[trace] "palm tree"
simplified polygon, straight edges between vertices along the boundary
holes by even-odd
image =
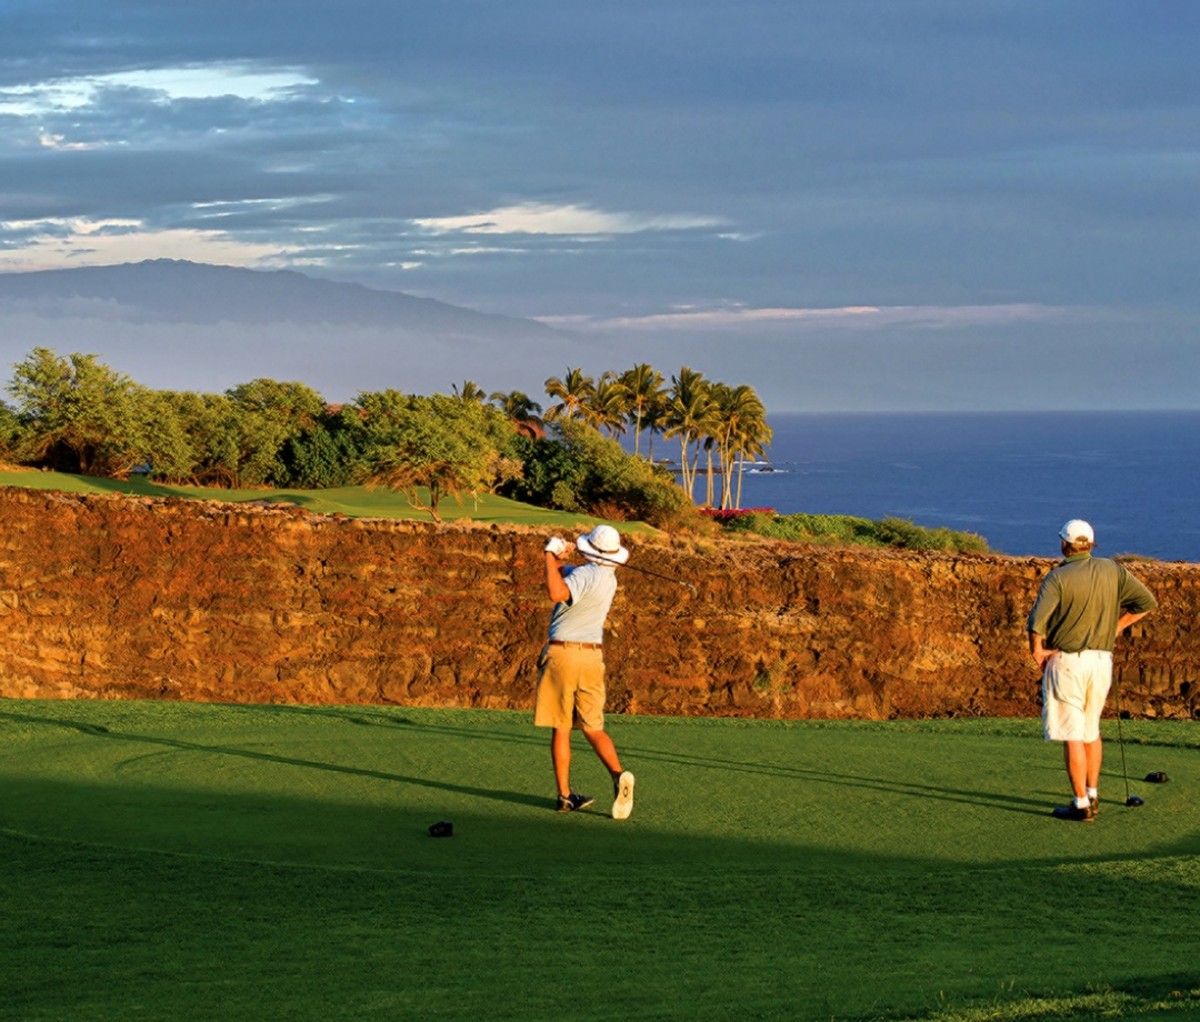
[[[723,442],[724,424],[723,406],[728,401],[731,388],[722,382],[717,381],[710,384],[708,390],[711,405],[704,423],[705,434],[702,445],[706,456],[706,488],[705,507],[717,507],[715,496],[714,467],[721,478],[721,499],[723,507],[727,487],[725,465],[725,448]],[[716,454],[716,465],[714,466],[714,450]]]
[[[596,386],[583,413],[588,422],[596,429],[606,431],[614,439],[624,433],[628,407],[628,396],[625,388],[613,373],[605,372]]]
[[[737,503],[740,507],[741,482],[746,454],[757,457],[763,454],[763,446],[770,441],[772,433],[765,421],[765,407],[753,388],[744,384],[733,387],[720,384],[713,387],[712,392],[716,406],[716,425],[715,432],[723,483],[720,505],[722,509],[729,508],[733,501],[731,478],[736,461],[737,469]]]
[[[496,404],[509,420],[515,424],[518,432],[535,439],[544,435],[544,422],[540,415],[542,407],[522,392],[514,390],[510,392],[493,392],[488,399]]]
[[[665,390],[660,390],[646,407],[642,414],[642,425],[648,436],[647,453],[647,461],[654,463],[654,438],[656,434],[662,433],[665,427],[670,400]]]
[[[702,374],[685,366],[672,378],[665,424],[664,437],[678,436],[680,440],[681,460],[681,482],[684,489],[693,500],[695,471],[699,456],[699,444],[705,433],[711,412],[712,402],[708,392],[708,384]],[[689,446],[696,444],[694,459],[689,454]]]
[[[546,380],[544,386],[548,396],[558,399],[559,403],[552,406],[546,410],[546,419],[574,418],[582,414],[589,401],[594,390],[593,378],[585,375],[581,369],[568,367],[565,378],[552,377]]]
[[[465,380],[460,388],[457,384],[452,385],[453,396],[464,403],[483,403],[487,395],[474,381],[469,380]]]
[[[757,459],[765,457],[766,449],[773,437],[773,430],[766,422],[764,410],[764,417],[748,418],[742,423],[739,438],[735,449],[738,465],[738,480],[734,507],[738,508],[742,507],[742,478],[746,456]]]
[[[663,381],[663,375],[645,363],[636,365],[622,374],[619,378],[628,395],[628,415],[635,432],[634,451],[635,456],[640,455],[640,437],[652,408],[657,404],[661,404]]]

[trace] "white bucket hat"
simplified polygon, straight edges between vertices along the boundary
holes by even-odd
[[[1093,546],[1095,542],[1094,531],[1091,525],[1084,520],[1072,519],[1064,525],[1059,534],[1060,538],[1073,546],[1085,541]]]
[[[622,546],[618,531],[610,525],[601,524],[594,527],[591,532],[578,538],[576,546],[585,557],[594,557],[600,563],[624,564],[629,559],[629,551]]]

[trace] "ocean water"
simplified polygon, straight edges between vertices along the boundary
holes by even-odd
[[[1068,518],[1085,518],[1095,527],[1099,554],[1133,553],[1165,560],[1200,561],[1200,412],[1038,413],[769,414],[774,434],[767,462],[746,473],[743,482],[742,507],[772,507],[781,513],[837,513],[877,519],[892,516],[926,526],[942,526],[981,534],[995,551],[1016,555],[1059,556],[1057,531]]]

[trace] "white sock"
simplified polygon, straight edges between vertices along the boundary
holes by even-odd
[[[1090,800],[1086,797],[1082,798],[1075,798],[1074,803],[1077,809],[1087,808],[1090,804]]]
[[[1086,791],[1089,800],[1098,800],[1098,791],[1096,788],[1088,787]]]

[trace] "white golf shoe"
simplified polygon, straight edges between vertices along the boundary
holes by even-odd
[[[618,820],[625,820],[632,814],[635,779],[633,773],[624,770],[614,782],[614,802],[612,808],[612,818]]]

